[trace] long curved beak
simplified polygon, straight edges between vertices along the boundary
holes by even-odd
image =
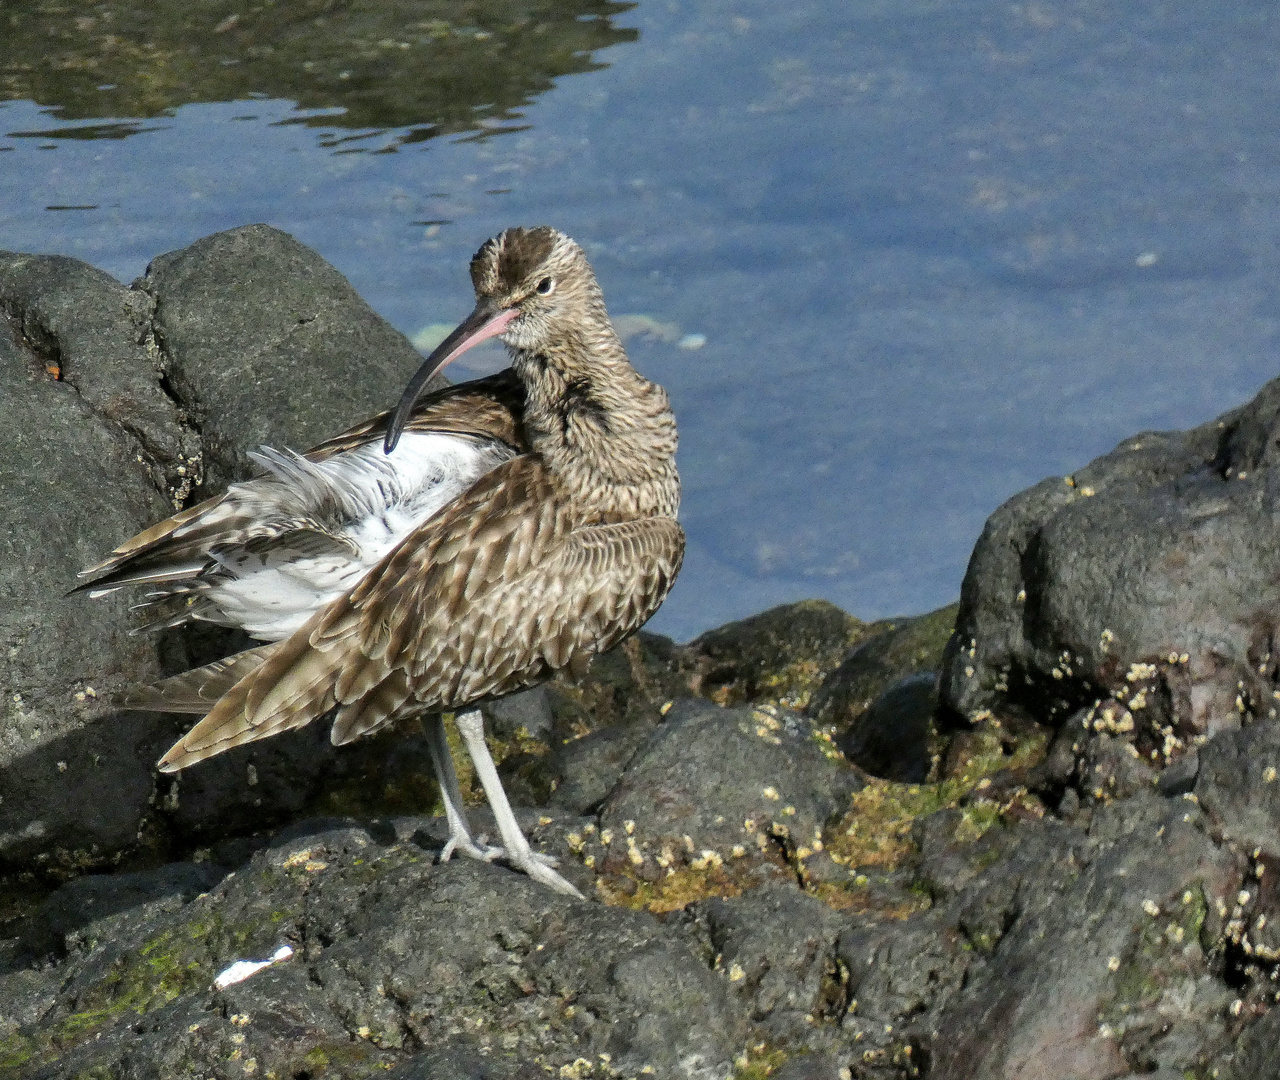
[[[428,357],[409,382],[390,420],[384,442],[384,453],[390,454],[394,449],[424,388],[432,377],[469,349],[483,341],[502,334],[519,313],[515,308],[500,308],[488,299],[481,299],[473,311]]]

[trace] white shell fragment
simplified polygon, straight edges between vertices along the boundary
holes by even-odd
[[[293,949],[287,945],[282,945],[267,960],[259,961],[240,960],[232,964],[218,974],[214,981],[214,988],[220,990],[243,981],[263,969],[288,959],[293,956]]]

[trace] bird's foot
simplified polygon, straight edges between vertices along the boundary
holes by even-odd
[[[478,845],[468,836],[451,835],[441,852],[438,860],[440,864],[447,863],[456,852],[483,862],[490,862],[505,855],[504,848],[487,845]]]
[[[559,859],[553,856],[531,850],[529,854],[531,858],[546,867],[553,868],[559,866]],[[507,856],[504,850],[504,856],[516,866],[517,862],[513,857]]]
[[[529,852],[531,858],[527,861],[513,858],[509,860],[512,866],[522,871],[532,879],[541,883],[560,893],[580,899],[585,899],[582,893],[571,883],[555,871],[548,863],[554,863],[554,860],[535,852]]]
[[[504,847],[489,845],[487,836],[482,834],[473,841],[470,837],[451,836],[440,853],[437,861],[441,864],[448,862],[456,852],[479,861],[490,862],[501,860],[523,869],[518,859],[509,855]],[[551,868],[558,866],[560,862],[556,857],[535,851],[529,851],[530,858],[544,867]]]

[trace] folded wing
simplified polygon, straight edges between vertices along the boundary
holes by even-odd
[[[242,679],[163,759],[160,767],[171,772],[237,745],[305,724],[337,707],[331,739],[343,744],[405,713],[456,708],[536,683],[550,673],[612,646],[644,623],[663,601],[678,571],[684,550],[684,534],[673,518],[656,518],[609,524],[576,521],[570,501],[558,497],[552,480],[537,457],[519,456],[494,469],[444,511],[410,535],[349,593],[319,612]]]

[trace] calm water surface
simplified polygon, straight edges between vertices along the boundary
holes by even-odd
[[[1192,425],[1248,398],[1279,367],[1280,9],[1263,2],[899,2],[809,3],[469,4],[398,3],[337,6],[340,17],[275,25],[226,5],[190,4],[171,23],[123,6],[85,5],[51,30],[36,4],[16,4],[18,32],[0,47],[0,120],[0,248],[79,255],[128,282],[156,255],[219,229],[261,220],[291,232],[340,268],[379,312],[425,347],[472,307],[465,263],[480,241],[510,224],[555,223],[586,246],[638,368],[669,387],[679,417],[689,555],[680,583],[651,626],[680,638],[778,602],[818,594],[865,618],[928,609],[953,599],[983,519],[1005,498],[1046,475],[1068,472],[1140,429]],[[471,375],[502,362],[493,352],[475,357]]]

